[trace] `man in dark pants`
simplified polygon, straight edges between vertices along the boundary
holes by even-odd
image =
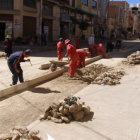
[[[12,45],[11,36],[9,35],[7,35],[5,40],[4,41],[4,50],[6,54],[6,57],[9,57],[12,53],[13,52],[12,49]]]
[[[23,83],[24,81],[23,76],[23,72],[20,65],[20,62],[30,62],[30,59],[24,60],[25,57],[29,57],[31,53],[31,50],[30,49],[26,49],[28,50],[16,52],[10,55],[10,57],[8,59],[8,65],[10,70],[12,74],[12,85],[16,85],[18,81],[19,78],[20,83]]]

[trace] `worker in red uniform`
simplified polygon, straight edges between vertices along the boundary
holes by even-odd
[[[74,77],[75,72],[78,64],[79,59],[78,52],[77,54],[76,50],[74,46],[70,44],[70,40],[68,39],[66,39],[65,42],[67,52],[66,55],[67,56],[69,57],[69,76],[70,78]]]
[[[76,39],[76,49],[79,49],[80,48],[81,40],[79,36],[77,36]]]
[[[96,45],[96,55],[100,55],[99,54],[100,51],[102,55],[105,59],[106,57],[106,56],[102,43],[98,43],[100,44]]]
[[[64,44],[64,39],[62,38],[60,38],[58,43],[57,44],[57,53],[58,59],[59,61],[63,59],[63,56],[64,46],[63,42]]]
[[[78,64],[78,68],[83,67],[85,67],[85,59],[86,57],[90,57],[91,55],[91,53],[89,52],[85,52],[84,50],[80,49],[75,51],[78,53],[80,60]]]

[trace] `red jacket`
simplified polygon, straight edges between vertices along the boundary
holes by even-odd
[[[85,58],[87,55],[85,51],[80,49],[75,51],[78,53],[80,60],[80,61],[79,64],[80,62],[79,66],[85,66]]]
[[[58,53],[63,52],[64,48],[64,46],[62,42],[60,40],[57,44],[57,49]]]
[[[78,57],[79,58],[75,48],[73,45],[69,44],[66,46],[67,50],[67,56],[69,56],[71,60],[73,60]]]

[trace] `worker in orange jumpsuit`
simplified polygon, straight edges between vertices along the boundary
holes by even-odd
[[[102,55],[105,59],[106,57],[106,56],[102,43],[98,43],[100,44],[96,45],[96,54],[98,57],[99,53],[100,51]]]
[[[62,38],[60,38],[58,43],[57,44],[57,53],[58,59],[59,61],[63,59],[63,56],[64,46],[63,42],[64,44],[64,39]]]
[[[70,44],[70,40],[68,39],[65,40],[66,50],[67,51],[66,56],[70,57],[69,58],[69,76],[70,78],[74,77],[75,72],[79,62],[77,61],[79,61],[79,57],[77,52],[76,51],[75,47],[74,46]]]
[[[76,39],[76,49],[79,49],[80,48],[81,40],[79,36],[77,36]]]
[[[83,67],[85,67],[85,59],[86,57],[90,57],[91,55],[91,53],[89,52],[85,52],[84,50],[80,49],[75,51],[78,53],[80,59],[81,60],[77,62],[80,62],[78,64],[78,68]]]

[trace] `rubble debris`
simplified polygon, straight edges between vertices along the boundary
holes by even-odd
[[[138,52],[135,52],[130,55],[126,58],[127,59],[123,61],[124,63],[132,65],[139,64],[140,64],[140,51],[136,51]]]
[[[26,128],[16,127],[12,129],[9,134],[4,134],[0,135],[0,140],[24,140],[22,139],[27,140],[41,140],[41,138],[40,138],[36,135],[40,132],[38,131],[30,131]]]
[[[47,108],[44,115],[40,120],[50,120],[56,123],[70,123],[70,122],[75,120],[76,121],[81,121],[83,120],[85,116],[89,115],[91,113],[90,111],[90,107],[85,105],[85,103],[84,102],[80,102],[80,98],[78,97],[72,96],[68,96],[68,97],[64,99],[64,100],[57,104],[53,103],[52,105]]]
[[[122,71],[115,71],[113,68],[105,66],[101,64],[93,64],[93,65],[89,67],[83,68],[80,70],[78,70],[77,75],[76,74],[77,79],[81,80],[85,82],[88,82],[89,84],[93,83],[91,84],[97,84],[112,85],[120,84],[120,80],[121,78],[125,73]],[[80,71],[82,72],[79,72]]]

